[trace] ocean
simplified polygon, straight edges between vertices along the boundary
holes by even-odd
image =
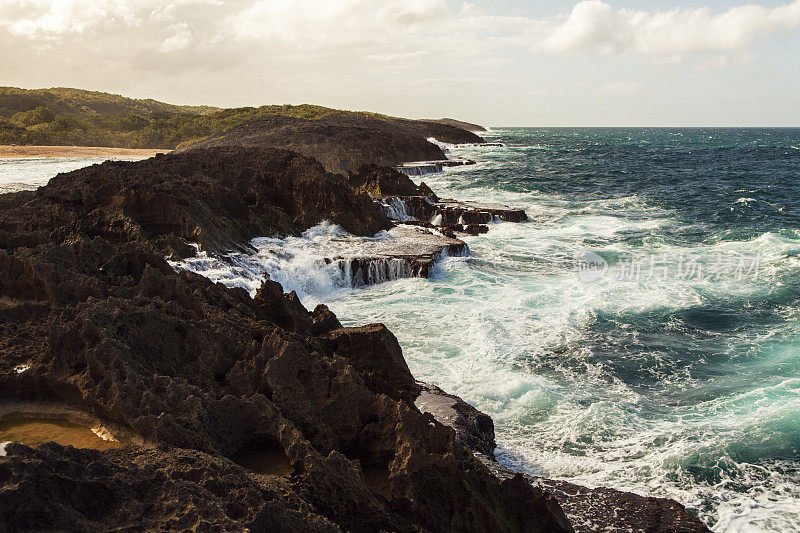
[[[560,129],[496,128],[483,136],[504,146],[448,146],[449,156],[472,159],[477,163],[415,178],[426,182],[439,196],[524,207],[530,219],[524,223],[493,222],[487,235],[465,236],[470,255],[440,260],[433,279],[403,279],[367,287],[351,287],[336,269],[320,260],[330,249],[357,251],[366,242],[325,223],[296,238],[258,240],[259,255],[246,261],[232,257],[228,263],[206,258],[180,264],[220,281],[254,290],[265,273],[298,293],[307,307],[326,302],[346,326],[382,321],[396,334],[413,374],[465,399],[495,419],[500,462],[532,474],[676,499],[698,514],[714,531],[800,531],[800,129]],[[38,162],[16,163],[37,176]]]

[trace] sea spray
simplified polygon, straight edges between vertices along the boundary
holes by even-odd
[[[309,306],[335,298],[337,292],[412,277],[429,278],[436,263],[446,257],[468,255],[468,248],[464,243],[444,236],[434,230],[402,225],[371,237],[356,237],[327,221],[311,228],[298,237],[276,238],[257,238],[250,241],[256,253],[233,252],[212,256],[198,249],[194,257],[170,262],[173,268],[193,271],[227,286],[244,288],[253,296],[265,278],[280,282],[286,292],[295,291],[304,303]]]

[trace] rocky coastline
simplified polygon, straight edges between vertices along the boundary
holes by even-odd
[[[441,246],[454,254],[462,244],[456,232],[480,232],[491,219],[525,221],[525,212],[502,206],[477,206],[442,199],[391,167],[402,161],[402,149],[373,158],[366,147],[340,152],[323,141],[306,144],[297,152],[268,147],[277,125],[248,125],[245,143],[215,138],[202,147],[132,163],[110,162],[61,175],[39,190],[0,195],[0,428],[11,415],[56,419],[68,411],[73,424],[98,427],[120,447],[87,450],[50,442],[35,446],[7,442],[0,450],[0,515],[8,530],[102,530],[175,529],[254,531],[591,531],[599,527],[638,531],[705,531],[704,526],[675,502],[527,477],[505,469],[495,462],[492,419],[438,388],[414,381],[395,336],[381,323],[348,329],[323,304],[309,311],[277,283],[266,278],[254,296],[171,266],[165,259],[189,257],[199,248],[209,253],[252,252],[251,238],[268,235],[295,235],[327,219],[354,235],[369,236],[404,223],[437,239],[431,250],[386,253],[383,258],[416,264],[411,275],[427,276]],[[311,140],[323,130],[339,144],[354,134],[334,119],[305,127]],[[391,221],[386,207],[394,201],[403,203],[408,219]],[[398,135],[429,135],[417,125],[400,124]],[[369,262],[349,266],[353,272],[370,271]],[[314,158],[307,152],[311,145],[327,147]],[[433,131],[454,126],[430,123]]]
[[[650,497],[603,487],[590,488],[564,481],[548,479],[543,477],[525,475],[526,482],[550,492],[559,504],[576,533],[591,533],[599,531],[670,532],[708,532],[708,528],[682,505],[670,499]],[[489,416],[479,411],[458,397],[445,392],[438,387],[420,382],[421,392],[415,402],[420,411],[431,414],[438,421],[454,430],[457,441],[466,447],[499,479],[510,479],[519,474],[497,463],[494,453],[496,447],[493,422]]]

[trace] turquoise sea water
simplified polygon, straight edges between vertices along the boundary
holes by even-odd
[[[306,295],[309,304],[325,300],[346,324],[384,321],[399,339],[414,374],[465,398],[495,419],[500,461],[536,474],[675,498],[697,512],[715,531],[800,531],[800,130],[524,129],[496,129],[486,137],[506,147],[451,149],[451,155],[472,158],[479,164],[421,178],[442,196],[501,202],[526,208],[531,220],[523,224],[495,223],[486,235],[467,238],[472,256],[444,260],[434,280],[401,280],[370,288]],[[575,258],[589,249],[610,265],[601,278],[588,282],[576,273]],[[632,264],[639,264],[639,276],[630,275]],[[703,265],[700,274],[688,265]]]

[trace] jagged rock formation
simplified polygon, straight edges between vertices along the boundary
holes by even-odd
[[[570,520],[576,533],[593,533],[599,531],[626,531],[636,533],[706,533],[710,530],[697,518],[676,501],[665,498],[647,497],[627,492],[601,487],[593,489],[563,481],[525,475],[525,479],[532,485],[543,488],[552,493]],[[494,428],[491,418],[456,396],[446,393],[437,387],[419,382],[422,392],[415,402],[421,411],[432,414],[439,422],[454,429],[458,441],[474,452],[476,457],[498,478],[511,479],[520,475],[498,464],[494,456],[495,445]]]
[[[341,176],[327,173],[317,161],[285,150],[229,147],[173,154],[137,162],[108,162],[57,176],[37,191],[0,200],[0,207],[8,213],[6,227],[0,227],[0,244],[24,238],[36,238],[46,242],[50,232],[57,238],[73,233],[106,238],[113,242],[134,240],[156,242],[169,252],[184,256],[195,253],[187,242],[198,243],[204,250],[217,251],[245,247],[249,239],[258,236],[295,234],[325,220],[338,224],[351,233],[367,236],[392,226],[366,195],[354,193]]]
[[[527,220],[527,215],[524,210],[497,205],[484,205],[447,199],[442,201],[423,181],[418,187],[406,174],[398,170],[371,164],[360,167],[357,172],[349,173],[348,184],[356,190],[370,195],[388,218],[401,222],[421,223],[425,226],[434,221],[447,232],[457,231],[475,235],[487,232],[489,228],[485,225],[495,219],[511,222],[523,222]]]
[[[418,193],[422,196],[434,202],[438,202],[440,199],[430,187],[423,181],[421,181],[418,187]]]
[[[246,249],[248,238],[267,232],[295,233],[328,218],[363,236],[389,225],[370,198],[353,192],[342,177],[329,174],[313,160],[283,150],[222,148],[167,156],[139,163],[108,163],[61,176],[39,191],[0,195],[0,407],[22,402],[58,406],[82,413],[135,444],[108,451],[81,450],[52,443],[32,448],[14,443],[0,446],[0,515],[9,530],[185,529],[351,531],[572,531],[567,514],[582,532],[608,527],[648,531],[704,531],[703,526],[675,502],[513,474],[491,460],[495,444],[491,419],[453,396],[413,380],[395,337],[381,324],[346,329],[324,305],[308,313],[294,293],[284,294],[279,284],[266,280],[253,299],[242,289],[228,289],[190,272],[172,270],[163,253],[190,254],[192,241],[209,250]],[[373,169],[358,177],[364,186],[401,187],[407,185],[386,169]],[[468,206],[457,216],[462,222],[494,216],[522,217]],[[418,200],[426,210],[432,201],[420,186]]]
[[[614,528],[637,533],[710,533],[708,527],[682,505],[671,499],[642,496],[637,494],[603,487],[590,488],[563,481],[530,476],[525,477],[534,486],[541,487],[553,493],[571,520],[576,532],[587,533]],[[507,479],[517,474],[507,472],[501,477]]]
[[[372,202],[337,188],[337,181],[305,158],[279,151],[227,149],[176,155],[140,163],[107,164],[61,176],[40,191],[0,195],[0,401],[52,403],[78,410],[145,443],[108,451],[77,450],[48,443],[35,449],[13,444],[5,446],[0,461],[0,517],[10,530],[197,529],[404,531],[570,531],[570,526],[552,497],[517,476],[501,482],[456,441],[455,433],[412,404],[420,389],[409,372],[395,337],[382,325],[345,329],[325,306],[308,313],[293,293],[285,295],[277,282],[265,281],[253,299],[243,289],[228,289],[191,272],[173,270],[163,258],[161,243],[170,236],[220,246],[265,227],[296,229],[312,223],[316,216],[336,216],[342,206],[373,213]],[[369,217],[351,222],[364,231],[385,219]]]
[[[489,417],[457,396],[449,394],[434,385],[418,382],[421,392],[415,401],[416,406],[423,412],[431,413],[437,421],[455,430],[456,440],[472,451],[480,453],[493,460],[495,459],[494,452],[496,446],[493,420]]]
[[[189,450],[173,449],[168,451],[151,447],[131,447],[110,452],[63,447],[55,443],[46,443],[34,449],[15,444],[7,445],[8,459],[0,459],[0,491],[8,501],[0,503],[4,530],[42,531],[157,530],[296,531],[341,532],[339,525],[316,513],[314,508],[294,495],[289,482],[281,477],[254,475],[227,459]]]
[[[307,119],[275,115],[262,118],[236,127],[189,146],[189,148],[219,146],[238,146],[275,147],[289,149],[308,156],[317,158],[329,171],[343,174],[356,171],[365,163],[372,163],[384,166],[393,166],[408,161],[446,159],[439,147],[427,141],[431,136],[442,142],[457,143],[481,143],[483,139],[471,132],[445,124],[385,117],[379,118],[355,114],[342,114],[336,113],[319,118]]]
[[[420,189],[404,174],[394,169],[374,164],[365,164],[355,172],[349,173],[348,184],[357,191],[365,192],[373,196],[415,196],[420,194]]]

